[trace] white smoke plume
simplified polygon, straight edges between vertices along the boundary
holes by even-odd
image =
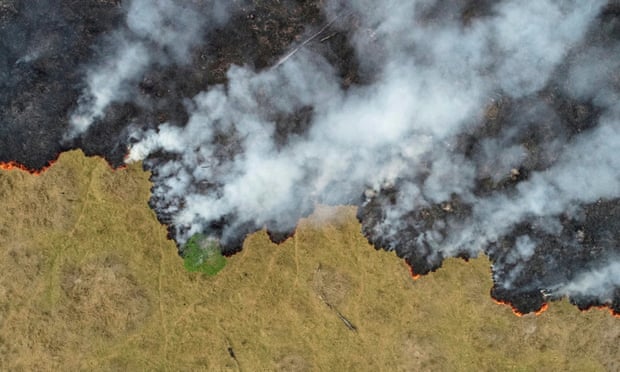
[[[405,171],[416,172],[414,167],[425,154],[437,157],[436,170],[425,185],[426,196],[433,201],[440,201],[452,192],[462,193],[473,186],[467,177],[455,177],[458,171],[467,174],[467,165],[452,165],[442,142],[479,118],[493,91],[501,89],[513,95],[528,93],[542,85],[570,47],[580,39],[602,3],[582,5],[578,2],[569,7],[553,1],[539,2],[530,9],[511,2],[499,4],[496,16],[484,19],[465,29],[456,22],[437,27],[405,22],[416,19],[416,7],[394,2],[378,7],[388,13],[364,11],[360,15],[381,18],[363,20],[362,29],[376,27],[374,43],[384,50],[385,61],[381,61],[379,78],[373,85],[342,91],[328,64],[312,52],[298,53],[279,69],[257,72],[234,66],[229,73],[227,87],[216,87],[194,98],[195,107],[189,124],[183,128],[164,126],[157,132],[151,132],[131,150],[129,160],[138,160],[157,150],[182,153],[182,160],[170,169],[169,188],[191,187],[192,183],[182,182],[173,186],[175,178],[215,182],[220,181],[223,186],[221,194],[203,195],[186,188],[178,193],[186,196],[185,208],[178,213],[176,224],[192,226],[188,234],[204,229],[201,223],[237,211],[260,225],[272,220],[285,223],[301,203],[329,199],[336,203],[355,199],[365,185],[376,187],[393,180]],[[315,115],[310,132],[303,138],[295,139],[283,149],[277,149],[272,137],[273,125],[264,107],[281,112],[290,112],[308,105],[314,107]],[[216,158],[212,144],[215,127],[221,131],[235,130],[241,140],[242,154],[226,165],[226,171],[202,163]],[[528,19],[528,27],[522,28],[522,19]],[[527,61],[536,61],[536,67],[528,66]],[[510,76],[509,81],[495,76]],[[526,42],[535,36],[536,43]],[[403,54],[409,48],[412,54]]]
[[[435,226],[413,226],[421,232],[411,246],[424,241],[430,248],[429,257],[453,256],[465,251],[474,255],[496,242],[521,222],[537,219],[549,233],[563,229],[557,216],[577,212],[581,204],[620,197],[620,108],[618,102],[618,41],[610,48],[588,45],[588,37],[607,1],[549,0],[526,2],[507,0],[488,5],[482,13],[463,21],[464,2],[421,0],[355,1],[331,0],[324,3],[325,20],[335,20],[331,28],[348,33],[361,69],[369,78],[363,85],[343,85],[334,66],[309,42],[276,67],[259,71],[247,66],[232,66],[228,71],[226,84],[209,87],[185,103],[190,118],[184,127],[168,123],[133,133],[137,142],[130,149],[128,161],[144,160],[154,172],[153,204],[159,213],[169,216],[176,240],[181,244],[197,231],[210,233],[214,222],[226,221],[219,239],[232,239],[247,226],[285,231],[292,229],[300,215],[317,203],[341,204],[358,203],[363,193],[369,201],[384,190],[399,185],[395,202],[384,206],[383,219],[374,229],[388,240],[395,240],[409,226],[406,217],[414,210],[440,204],[447,211],[454,195],[472,208],[466,222],[436,221]],[[128,99],[131,85],[150,64],[168,59],[175,63],[182,62],[208,20],[201,19],[181,1],[161,0],[146,12],[141,1],[134,0],[129,8],[127,27],[119,49],[88,75],[87,102],[79,107],[72,119],[74,133],[83,133],[113,100]],[[459,137],[473,133],[501,96],[514,101],[532,99],[553,84],[563,94],[593,102],[602,111],[593,128],[573,136],[559,130],[541,149],[531,149],[519,142],[538,121],[558,122],[550,103],[540,99],[520,113],[524,121],[515,120],[497,136],[481,140],[475,156],[466,156],[458,149]],[[510,192],[476,193],[479,179],[487,177],[496,182],[517,175],[533,150],[545,166],[536,168]],[[580,277],[562,287],[562,294],[576,293],[578,287],[604,296],[618,282],[607,277],[619,271],[614,267]],[[311,114],[305,131],[287,132],[285,140],[279,140],[278,120],[310,107]],[[537,249],[535,240],[525,235],[518,238],[506,262],[527,262]],[[596,283],[607,290],[590,291],[589,283]],[[162,27],[171,23],[179,22],[183,27]]]

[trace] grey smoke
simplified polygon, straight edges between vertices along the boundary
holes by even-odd
[[[447,245],[446,249],[455,249],[467,247],[481,249],[490,242],[496,241],[498,237],[508,232],[510,228],[528,218],[549,217],[558,215],[581,203],[590,203],[602,199],[610,199],[618,196],[620,192],[620,159],[616,155],[620,145],[620,126],[618,122],[619,112],[611,111],[600,119],[600,124],[591,132],[583,134],[567,145],[556,165],[544,171],[533,174],[530,179],[517,185],[517,193],[510,196],[500,195],[485,199],[477,200],[474,209],[475,224],[457,233],[453,245]],[[484,223],[491,220],[494,223]]]
[[[590,296],[598,298],[603,303],[611,303],[614,296],[613,289],[620,287],[620,262],[616,259],[600,267],[585,271],[569,282],[555,288],[550,289],[549,293],[553,295],[573,297],[578,296]]]
[[[209,1],[199,5],[186,1],[164,0],[131,0],[127,8],[126,27],[108,36],[102,48],[103,59],[87,70],[85,87],[77,108],[71,115],[69,138],[83,134],[98,119],[102,118],[107,107],[112,103],[129,101],[135,85],[147,68],[153,64],[185,63],[189,62],[191,48],[201,41],[201,34],[206,29],[223,23],[229,18],[229,2]]]
[[[461,19],[443,15],[428,23],[424,13],[441,5],[434,1],[326,1],[326,19],[338,19],[334,26],[353,33],[352,39],[362,70],[369,71],[371,83],[343,88],[334,68],[309,43],[276,68],[256,71],[246,66],[231,66],[226,84],[209,87],[185,103],[191,118],[183,128],[167,122],[154,129],[133,131],[136,142],[130,149],[128,161],[140,161],[159,151],[174,155],[158,164],[153,191],[159,210],[171,216],[179,244],[197,232],[209,231],[210,223],[226,217],[227,225],[219,238],[227,239],[248,223],[258,228],[267,225],[284,230],[294,227],[300,211],[319,203],[341,204],[356,202],[363,193],[370,199],[383,189],[400,181],[397,204],[386,208],[384,223],[376,227],[385,237],[394,236],[407,227],[403,217],[416,208],[449,201],[454,194],[472,206],[472,217],[465,226],[448,220],[422,232],[418,238],[427,242],[433,251],[429,255],[452,256],[464,251],[477,254],[521,222],[534,218],[544,222],[548,231],[561,229],[556,216],[588,202],[620,196],[620,115],[617,98],[619,65],[616,44],[611,50],[586,46],[586,35],[606,1],[546,0],[531,2],[501,1],[490,7],[490,11],[464,25]],[[117,35],[116,51],[88,73],[85,97],[91,97],[72,117],[74,135],[87,130],[111,102],[127,99],[141,73],[153,63],[184,63],[207,21],[181,1],[160,0],[152,9],[136,0],[129,6],[127,28]],[[559,67],[567,66],[569,80],[560,82],[561,88],[574,97],[593,99],[603,112],[596,127],[570,139],[562,132],[542,150],[544,170],[535,171],[510,194],[475,195],[476,179],[487,176],[496,181],[506,178],[526,161],[526,150],[517,140],[531,124],[517,123],[497,138],[485,140],[475,157],[468,159],[456,152],[457,138],[479,124],[498,95],[518,99],[535,94],[552,82]],[[562,285],[561,293],[571,295],[582,289],[607,297],[610,286],[617,286],[617,265],[611,265]],[[309,106],[313,109],[308,131],[290,136],[284,144],[274,141],[277,117],[294,113]],[[528,261],[537,247],[529,236],[520,236],[507,259],[510,263]],[[522,116],[555,120],[545,102],[538,103]],[[443,2],[442,15],[458,10],[460,2]],[[216,7],[214,19],[221,21],[228,12]],[[355,30],[345,18],[353,13]],[[590,291],[595,285],[605,289]]]

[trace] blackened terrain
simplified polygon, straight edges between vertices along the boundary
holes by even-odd
[[[94,53],[93,46],[101,35],[114,29],[124,20],[124,15],[114,1],[77,1],[63,0],[59,1],[39,0],[32,1],[2,0],[0,4],[0,162],[15,161],[34,169],[41,168],[57,157],[58,153],[76,145],[62,142],[62,138],[68,127],[68,114],[80,94],[83,77],[83,68],[91,59]],[[118,140],[117,130],[125,123],[118,123],[115,130],[111,129],[99,142],[109,145],[104,152],[112,163],[119,164],[122,157],[114,156],[108,147],[115,147]],[[95,153],[87,141],[82,141],[81,145],[88,153]]]

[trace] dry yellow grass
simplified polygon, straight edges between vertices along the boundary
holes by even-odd
[[[582,313],[565,302],[555,303],[542,316],[515,317],[508,307],[494,304],[488,295],[491,284],[488,259],[482,258],[470,261],[450,260],[437,272],[413,282],[403,262],[390,253],[376,251],[367,244],[354,217],[354,207],[319,208],[312,217],[300,221],[297,235],[279,246],[272,244],[263,231],[248,237],[243,252],[229,259],[228,266],[214,278],[185,272],[175,248],[147,205],[149,189],[148,175],[136,165],[113,173],[102,159],[84,157],[81,152],[64,153],[53,167],[38,177],[19,171],[0,171],[0,271],[0,370],[286,370],[459,371],[530,370],[619,371],[620,321],[602,310]],[[358,330],[353,332],[340,317],[350,321]]]

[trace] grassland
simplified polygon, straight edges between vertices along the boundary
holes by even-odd
[[[249,237],[242,252],[230,258],[227,266],[215,277],[186,272],[172,242],[147,205],[150,185],[147,174],[136,165],[114,172],[99,158],[86,158],[81,152],[63,153],[55,165],[38,177],[19,170],[0,171],[0,370],[240,370],[247,371],[272,370],[309,371],[313,370],[402,371],[534,370],[619,371],[620,321],[600,310],[583,313],[565,302],[554,303],[543,315],[516,317],[508,307],[494,304],[488,295],[491,283],[488,259],[483,257],[470,261],[448,260],[440,271],[413,281],[402,261],[390,253],[375,251],[363,238],[352,207],[319,207],[312,217],[300,221],[297,234],[281,245],[273,245],[263,231]]]

